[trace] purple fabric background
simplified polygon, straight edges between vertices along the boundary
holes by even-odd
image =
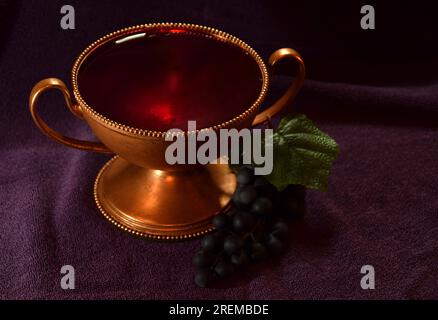
[[[406,8],[394,4],[376,5],[376,31],[362,31],[359,27],[359,4],[274,4],[244,0],[233,5],[218,1],[131,1],[127,3],[104,1],[94,3],[70,0],[76,11],[76,31],[62,31],[59,26],[61,1],[23,1],[7,8],[1,1],[2,19],[0,65],[0,298],[50,298],[73,299],[96,298],[198,299],[213,298],[269,299],[384,298],[438,298],[437,248],[438,168],[438,69],[435,10],[420,1]],[[99,214],[92,199],[92,186],[99,169],[109,157],[66,148],[49,140],[41,134],[32,122],[27,105],[28,94],[35,83],[45,77],[56,76],[69,83],[69,73],[75,57],[90,43],[102,35],[125,26],[158,21],[191,22],[214,26],[236,35],[249,43],[266,59],[276,48],[290,46],[301,52],[308,66],[308,80],[292,108],[306,114],[340,143],[341,154],[334,165],[327,194],[309,190],[307,195],[308,213],[304,221],[293,225],[290,247],[282,258],[261,264],[218,289],[199,289],[192,282],[191,256],[199,246],[199,240],[176,243],[156,243],[133,237],[116,229]],[[59,93],[49,92],[40,99],[40,109],[47,122],[68,135],[81,138],[93,137],[85,124],[78,121],[68,112]],[[361,265],[372,264],[376,271],[376,290],[366,292],[359,287]],[[65,291],[60,288],[60,267],[66,264],[74,265],[76,272],[76,290]],[[275,99],[291,79],[280,75],[272,84],[269,101]]]

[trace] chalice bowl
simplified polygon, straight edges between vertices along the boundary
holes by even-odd
[[[111,222],[125,231],[152,239],[169,240],[187,239],[212,230],[211,220],[214,215],[226,210],[236,186],[236,178],[226,164],[170,164],[165,161],[165,150],[172,142],[165,139],[166,132],[172,128],[187,128],[187,120],[196,120],[198,130],[242,129],[264,123],[292,101],[303,83],[305,70],[303,60],[297,52],[289,48],[279,49],[270,56],[267,67],[258,54],[247,44],[233,36],[213,28],[183,23],[157,23],[130,27],[109,34],[99,39],[86,48],[75,61],[71,75],[74,100],[64,83],[56,78],[47,78],[37,83],[32,90],[29,99],[30,111],[34,121],[44,134],[56,141],[73,148],[116,155],[100,169],[94,185],[94,198],[100,212]],[[51,129],[37,113],[37,99],[46,89],[57,89],[62,92],[67,106],[75,116],[86,121],[100,142],[84,141],[65,136]],[[293,59],[298,65],[298,72],[288,89],[278,101],[263,111],[258,112],[268,90],[270,69],[281,59]]]

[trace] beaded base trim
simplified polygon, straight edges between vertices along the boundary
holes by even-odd
[[[191,233],[180,235],[159,235],[145,232],[141,232],[124,225],[118,221],[114,219],[111,215],[106,212],[101,203],[99,199],[97,190],[99,182],[102,176],[105,171],[118,156],[116,156],[111,159],[102,167],[97,176],[94,184],[93,193],[95,202],[99,210],[104,217],[110,222],[117,227],[124,231],[136,236],[149,239],[163,241],[176,241],[187,240],[199,237],[213,231],[214,227],[211,225],[206,225],[204,230],[199,231]],[[222,212],[228,212],[230,209],[230,203],[222,209]]]

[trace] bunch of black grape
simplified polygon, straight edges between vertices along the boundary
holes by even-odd
[[[201,250],[194,255],[193,261],[196,271],[194,282],[201,287],[208,287],[217,279],[226,277],[234,273],[237,269],[245,267],[251,263],[265,259],[271,255],[279,254],[283,250],[289,229],[287,222],[288,220],[302,217],[305,212],[305,188],[297,185],[290,185],[280,192],[262,176],[255,176],[252,168],[244,167],[237,172],[238,186],[232,200],[232,207],[230,212],[217,215],[213,220],[214,232],[205,236],[201,242]]]

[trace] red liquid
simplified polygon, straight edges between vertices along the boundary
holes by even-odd
[[[198,129],[222,123],[242,113],[254,103],[260,93],[262,85],[262,75],[259,67],[254,59],[239,47],[197,34],[182,31],[177,33],[157,33],[116,44],[114,40],[101,46],[86,59],[80,68],[78,76],[79,92],[89,106],[104,116],[116,122],[138,128],[160,131],[165,131],[171,128],[187,130],[187,120],[196,120]]]

